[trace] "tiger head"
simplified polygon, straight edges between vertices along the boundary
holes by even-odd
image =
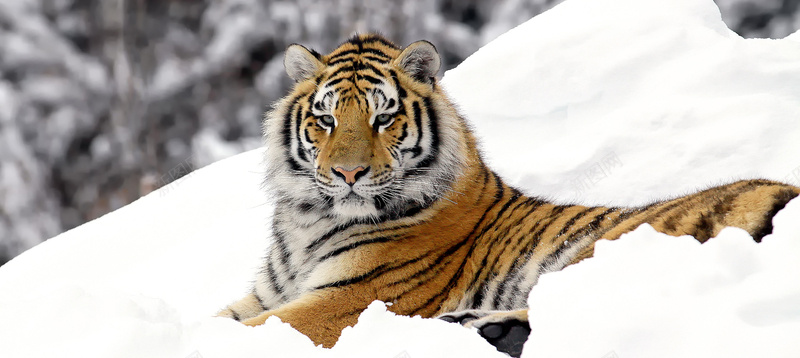
[[[426,207],[446,194],[462,169],[465,146],[463,137],[466,127],[437,83],[436,75],[440,67],[440,58],[434,46],[426,41],[418,41],[402,49],[378,35],[357,35],[324,56],[297,44],[289,46],[285,53],[284,63],[287,73],[296,83],[292,91],[275,105],[265,121],[265,135],[267,142],[268,184],[285,204],[294,206],[305,212],[315,211],[346,220],[363,219],[372,220],[399,215]]]

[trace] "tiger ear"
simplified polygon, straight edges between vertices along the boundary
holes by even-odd
[[[311,77],[320,71],[324,66],[320,60],[318,54],[309,50],[303,46],[298,44],[291,44],[285,52],[284,61],[284,65],[288,75],[296,82],[301,82]]]
[[[394,64],[418,81],[426,83],[433,83],[440,68],[441,62],[438,52],[434,46],[429,41],[421,40],[411,44],[404,49],[395,61]]]

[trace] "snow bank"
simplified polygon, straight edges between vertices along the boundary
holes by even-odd
[[[570,0],[495,40],[448,74],[443,82],[481,135],[490,162],[498,171],[529,192],[583,203],[628,204],[671,196],[739,178],[758,176],[800,184],[800,95],[800,34],[781,40],[743,40],[725,28],[711,0]],[[392,315],[379,303],[373,304],[331,350],[314,347],[310,340],[274,318],[261,327],[251,328],[211,315],[246,291],[268,243],[271,208],[261,187],[263,150],[255,150],[208,166],[124,208],[39,245],[0,268],[0,355],[6,357],[72,356],[99,357],[248,357],[256,355],[318,357],[502,357],[470,330],[438,321]],[[688,238],[666,237],[643,227],[615,242],[598,244],[597,257],[542,278],[530,296],[533,336],[523,355],[568,357],[701,356],[706,357],[795,356],[800,349],[789,337],[797,337],[800,314],[798,286],[800,243],[800,201],[793,201],[775,221],[775,233],[758,246],[738,230],[727,230],[704,246]]]
[[[274,318],[262,327],[250,328],[229,319],[211,317],[221,308],[245,294],[267,248],[272,207],[261,190],[263,150],[254,150],[196,171],[136,202],[101,218],[43,243],[6,264],[0,271],[0,357],[80,356],[85,357],[252,357],[269,352],[273,357],[404,357],[441,357],[448,353],[464,356],[477,353],[482,357],[503,356],[472,332],[442,321],[396,316],[378,302],[362,315],[359,325],[344,332],[338,345],[332,350],[316,347],[308,338]]]
[[[609,354],[623,357],[797,357],[800,350],[800,301],[800,260],[800,200],[795,200],[774,218],[775,232],[757,245],[746,232],[737,228],[728,228],[702,246],[691,236],[673,237],[658,233],[647,224],[613,242],[604,240],[597,243],[594,257],[558,272],[544,275],[529,297],[532,332],[523,357],[603,357]],[[569,344],[579,337],[580,344]]]
[[[693,191],[700,187],[756,176],[773,178],[800,185],[800,101],[800,42],[785,40],[743,39],[725,27],[713,2],[702,0],[639,1],[633,0],[568,1],[559,5],[488,44],[445,76],[445,84],[484,139],[483,147],[492,165],[506,177],[536,193],[545,193],[562,200],[575,200],[595,204],[636,204]]]

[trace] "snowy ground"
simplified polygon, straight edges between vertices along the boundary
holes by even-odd
[[[490,163],[503,175],[532,194],[592,204],[634,204],[677,195],[738,178],[767,177],[800,185],[800,32],[781,40],[743,40],[725,27],[711,0],[570,0],[490,43],[445,77],[444,84],[474,124]],[[473,332],[442,321],[393,316],[378,302],[362,314],[359,324],[346,330],[333,350],[314,347],[310,340],[275,319],[255,329],[211,315],[246,291],[268,243],[271,207],[261,189],[261,150],[256,150],[208,166],[124,208],[39,245],[0,268],[0,356],[5,357],[284,357],[503,357]],[[794,200],[775,218],[775,234],[756,245],[742,232],[732,228],[703,246],[688,237],[666,237],[644,226],[616,242],[599,242],[596,257],[542,278],[529,297],[533,332],[523,357],[796,357],[800,351],[800,227],[800,200]]]

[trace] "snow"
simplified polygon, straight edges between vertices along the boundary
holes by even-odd
[[[783,180],[800,164],[800,152],[796,138],[800,138],[798,95],[800,88],[800,44],[783,40],[744,40],[725,27],[713,2],[692,0],[662,2],[614,0],[593,2],[567,1],[493,41],[449,73],[444,82],[485,139],[483,147],[491,163],[507,177],[536,193],[548,193],[565,201],[576,200],[588,203],[630,205],[689,192],[701,187],[745,177],[760,176]],[[581,177],[612,153],[623,163],[601,177],[583,181]],[[529,57],[524,61],[501,50],[511,48]],[[527,136],[505,136],[511,131],[526,132]],[[486,90],[487,83],[506,90]],[[668,182],[642,178],[659,178],[669,176]],[[643,177],[643,171],[659,171]],[[619,13],[611,14],[608,9],[615,8]]]
[[[658,233],[647,224],[613,242],[602,240],[597,244],[594,258],[577,265],[544,276],[529,296],[532,332],[523,357],[601,357],[611,351],[620,357],[795,357],[800,350],[800,287],[797,282],[800,265],[796,258],[800,251],[800,237],[796,218],[800,216],[800,201],[794,200],[776,219],[776,234],[757,245],[746,232],[737,228],[725,228],[718,237],[701,245],[690,236],[672,237]],[[551,330],[569,326],[569,337],[581,337],[581,344],[563,352],[568,339],[553,339]],[[581,286],[580,294],[575,294],[575,286]]]
[[[705,0],[569,0],[493,41],[445,76],[444,85],[474,125],[490,164],[510,181],[530,192],[562,201],[622,205],[675,196],[723,182],[757,176],[800,184],[800,95],[800,33],[783,40],[744,40],[725,28],[713,3]],[[0,268],[0,357],[78,356],[91,357],[248,357],[255,355],[317,357],[503,357],[472,331],[437,320],[396,316],[375,302],[330,350],[316,347],[308,339],[275,318],[254,329],[212,314],[245,293],[269,242],[271,207],[263,190],[262,148],[206,166],[123,208],[36,246]],[[529,297],[533,333],[523,353],[524,357],[676,357],[794,357],[800,349],[800,291],[795,279],[800,276],[800,200],[794,200],[774,219],[775,233],[757,245],[741,230],[728,229],[702,246],[689,237],[667,237],[644,226],[614,242],[599,242],[595,257],[559,272],[544,275]]]

